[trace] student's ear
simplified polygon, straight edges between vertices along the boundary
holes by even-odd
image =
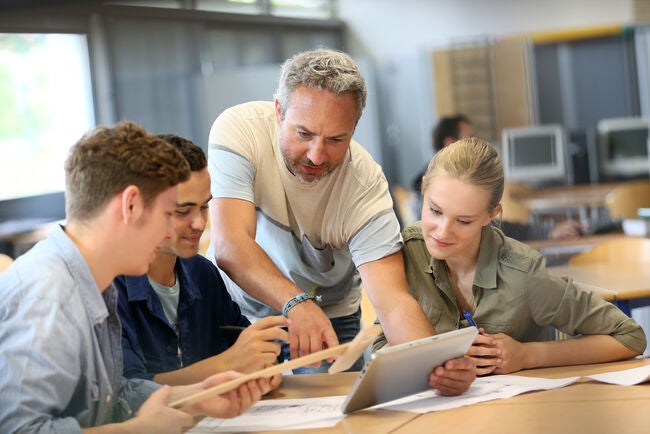
[[[281,124],[282,116],[282,108],[278,99],[275,99],[275,106],[276,122],[278,126]]]
[[[131,223],[137,221],[143,211],[144,204],[142,199],[142,195],[138,187],[134,185],[129,185],[121,192],[121,200],[122,218],[125,223]]]
[[[486,226],[492,223],[493,220],[500,214],[503,209],[504,208],[500,205],[502,204],[498,204],[492,211],[489,215],[490,219],[489,217],[487,224],[483,225]]]
[[[446,136],[443,140],[443,147],[445,147],[459,140],[451,136]]]
[[[499,203],[490,214],[490,221],[494,220],[502,211],[502,205]]]

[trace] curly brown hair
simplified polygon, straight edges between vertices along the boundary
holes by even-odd
[[[189,179],[190,173],[189,164],[175,148],[164,140],[146,132],[140,125],[127,121],[123,121],[111,127],[100,126],[82,137],[71,149],[65,162],[66,184],[66,214],[68,219],[88,219],[100,212],[110,199],[130,185],[136,185],[142,194],[145,206],[149,206],[161,192]]]

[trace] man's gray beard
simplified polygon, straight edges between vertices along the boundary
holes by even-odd
[[[290,163],[290,162],[287,158],[283,157],[284,162],[285,166],[288,170],[300,183],[305,184],[310,184],[318,181],[327,176],[332,172],[330,171],[318,177],[311,180],[307,180],[302,177],[303,176],[295,171],[294,171],[293,167]]]

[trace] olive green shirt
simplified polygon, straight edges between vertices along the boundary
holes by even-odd
[[[604,300],[600,295],[578,289],[571,280],[548,274],[543,256],[539,252],[524,244],[505,236],[498,228],[488,225],[482,231],[478,260],[472,290],[476,305],[473,320],[488,333],[505,333],[519,342],[542,341],[551,339],[549,331],[553,327],[572,336],[579,335],[610,335],[630,349],[642,354],[646,346],[646,337],[641,327],[612,304]],[[441,333],[468,326],[457,304],[444,261],[432,258],[427,249],[422,234],[421,223],[417,222],[403,230],[405,268],[410,291],[420,304],[437,333]],[[386,339],[382,334],[373,346],[375,350],[386,344]]]

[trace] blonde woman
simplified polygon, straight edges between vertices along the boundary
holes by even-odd
[[[642,353],[646,345],[645,334],[638,324],[598,295],[579,290],[572,282],[548,274],[542,255],[528,246],[508,237],[490,223],[500,215],[504,180],[502,163],[493,147],[480,139],[470,138],[457,141],[436,154],[424,175],[422,188],[423,202],[421,221],[406,228],[403,233],[405,243],[404,252],[407,277],[411,293],[419,302],[438,334],[469,325],[464,312],[469,313],[481,331],[467,354],[477,365],[477,374],[508,373],[530,368],[603,362],[629,358]],[[576,338],[556,341],[550,339],[549,327],[554,327]]]

